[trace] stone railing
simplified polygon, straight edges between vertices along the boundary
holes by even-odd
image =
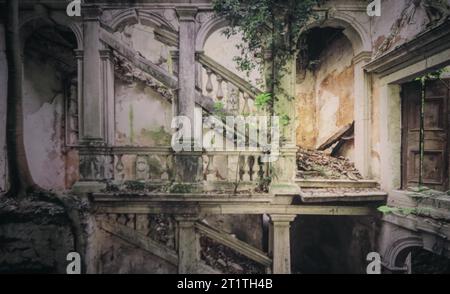
[[[264,153],[260,152],[253,152],[249,151],[241,152],[236,151],[228,152],[219,152],[211,151],[206,153],[202,156],[203,168],[203,180],[207,182],[212,182],[216,185],[220,186],[220,183],[227,184],[240,184],[244,187],[252,186],[260,182],[269,176],[270,172],[268,163],[263,162]]]
[[[172,180],[173,154],[171,148],[141,147],[113,147],[114,163],[114,181],[140,181],[163,182]]]
[[[254,113],[254,98],[262,92],[254,87],[248,82],[212,59],[203,53],[197,53],[197,59],[202,71],[201,76],[201,80],[203,80],[203,73],[206,73],[207,78],[206,83],[199,83],[202,91],[206,96],[212,98],[214,101],[223,103],[224,108],[234,114],[243,115]]]
[[[95,152],[84,150],[81,155],[82,168],[81,173],[82,179],[87,180],[111,180],[119,182],[134,181],[141,181],[159,183],[175,181],[174,161],[177,154],[169,147],[114,147],[100,152]],[[202,161],[202,180],[209,185],[206,186],[218,190],[232,188],[238,185],[240,189],[247,189],[255,186],[270,175],[269,163],[263,162],[265,154],[261,151],[202,151],[200,156]]]

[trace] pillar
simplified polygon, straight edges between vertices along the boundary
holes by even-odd
[[[384,84],[380,86],[379,120],[380,124],[380,157],[381,163],[380,180],[381,188],[387,192],[401,188],[401,95],[401,89],[400,85],[394,85]]]
[[[272,229],[272,237],[273,263],[273,274],[291,274],[291,265],[290,242],[290,225],[292,221],[296,218],[296,215],[271,215]]]
[[[114,73],[113,54],[110,49],[104,49],[100,50],[100,54],[102,66],[101,68],[102,84],[103,88],[102,90],[104,106],[104,116],[105,136],[105,140],[108,146],[114,146],[115,136],[115,102],[114,98],[115,94],[114,89]]]
[[[80,133],[81,135],[80,142],[98,145],[105,144],[104,119],[103,82],[101,73],[102,69],[101,53],[100,50],[102,49],[99,37],[100,29],[100,23],[99,19],[103,11],[98,6],[92,5],[85,5],[83,8],[83,21],[84,43],[83,70],[83,87],[81,127]]]
[[[82,6],[83,24],[83,49],[74,51],[78,62],[79,98],[79,141],[81,146],[79,150],[80,162],[80,180],[73,188],[74,192],[82,193],[102,190],[105,186],[104,181],[113,179],[113,156],[106,147],[113,145],[114,141],[114,72],[111,51],[105,49],[100,40],[100,18],[102,14],[102,9],[95,5],[87,4]]]
[[[369,78],[363,67],[371,60],[372,52],[362,52],[357,54],[353,60],[354,64],[354,101],[355,139],[355,164],[357,168],[364,177],[368,178],[370,174],[371,134],[371,121],[370,108],[371,104],[370,97],[370,87]]]
[[[189,144],[193,148],[188,152],[180,153],[175,156],[176,172],[176,181],[187,183],[199,182],[201,179],[201,170],[202,166],[200,149],[197,148],[199,142],[195,142],[196,118],[199,116],[195,106],[196,86],[196,60],[195,53],[196,23],[195,21],[197,12],[197,8],[191,7],[178,7],[176,9],[179,19],[179,31],[178,72],[179,86],[176,105],[174,109],[174,116],[183,116],[189,119],[190,123],[190,127],[189,134],[186,134],[182,137],[186,140],[189,140]]]
[[[177,216],[176,218],[178,225],[178,237],[177,241],[178,249],[178,256],[179,260],[178,269],[178,274],[193,274],[197,273],[197,270],[200,259],[200,245],[198,236],[195,229],[195,224],[198,220],[198,218],[193,216]]]
[[[280,155],[276,161],[272,163],[273,170],[275,174],[269,191],[276,196],[276,202],[286,204],[291,204],[292,197],[300,194],[300,189],[295,182],[297,168],[296,163],[297,148],[296,143],[296,134],[297,124],[295,103],[295,99],[292,99],[295,95],[296,63],[295,56],[286,63],[286,71],[281,78],[280,84],[283,89],[283,93],[278,95],[274,105],[275,115],[279,116],[280,120]],[[272,70],[268,66],[266,70]]]
[[[8,74],[7,60],[5,50],[5,30],[4,25],[0,22],[0,85],[2,85],[0,88],[0,195],[7,190],[7,163],[6,140],[6,128],[7,106],[7,96]]]

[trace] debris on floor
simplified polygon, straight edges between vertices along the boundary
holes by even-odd
[[[320,179],[337,179],[357,181],[363,179],[363,178],[354,165],[347,159],[343,157],[333,157],[322,151],[317,151],[304,149],[300,148],[297,157],[297,167],[298,165],[297,177],[305,179],[311,179],[315,178]]]
[[[215,269],[219,270],[224,274],[264,274],[265,272],[263,267],[245,257],[231,249],[225,246],[220,244],[205,236],[201,236],[200,240],[201,250],[201,259],[208,265]]]

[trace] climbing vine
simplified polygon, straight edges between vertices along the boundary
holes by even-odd
[[[223,32],[228,37],[238,34],[242,34],[242,43],[238,44],[241,55],[234,58],[240,70],[248,74],[257,68],[264,76],[264,83],[267,93],[260,95],[256,98],[256,105],[273,113],[274,109],[274,101],[282,96],[291,99],[279,83],[289,69],[287,65],[298,52],[298,44],[301,33],[308,22],[313,18],[313,7],[317,4],[318,0],[213,0],[214,9],[218,15],[226,18],[231,26]],[[279,117],[284,117],[284,123],[291,121],[287,115],[278,113]]]

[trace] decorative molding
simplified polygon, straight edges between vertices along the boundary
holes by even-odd
[[[93,4],[86,4],[82,6],[82,16],[84,21],[100,21],[101,16],[103,13],[103,9],[97,5]]]
[[[363,51],[358,54],[354,56],[353,61],[356,64],[362,62],[366,63],[371,61],[372,59],[372,52],[370,51]]]
[[[445,50],[450,48],[450,19],[443,24],[428,30],[420,34],[410,41],[403,44],[391,51],[377,58],[365,66],[364,69],[371,73],[377,74],[383,77],[400,70]]]
[[[180,22],[194,22],[196,19],[196,14],[198,13],[198,9],[197,7],[187,6],[181,6],[176,8],[176,11],[178,15]]]

